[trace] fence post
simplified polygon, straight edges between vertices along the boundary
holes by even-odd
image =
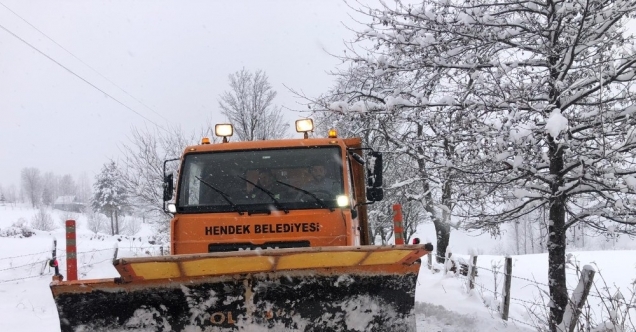
[[[76,235],[76,224],[75,220],[66,220],[66,246],[67,276],[67,280],[70,281],[77,280],[77,258]]]
[[[505,257],[504,278],[504,288],[502,292],[503,298],[503,303],[502,318],[507,321],[509,316],[510,298],[510,293],[512,274],[512,257]]]
[[[593,267],[589,265],[585,265],[581,273],[581,277],[577,286],[573,292],[572,297],[568,303],[564,315],[564,319],[560,325],[561,331],[573,332],[575,328],[583,306],[586,300],[592,285],[595,273],[595,271]],[[566,317],[570,317],[569,321],[566,321]]]
[[[398,245],[404,245],[403,228],[403,218],[402,214],[401,205],[399,204],[394,204],[392,208],[393,208],[394,231],[395,244]]]
[[[476,274],[477,256],[478,255],[473,255],[471,256],[470,265],[468,270],[469,284],[469,288],[470,290],[474,289],[474,282]]]
[[[429,270],[432,270],[432,256],[433,256],[432,252],[430,252],[427,254],[428,266]]]
[[[118,256],[118,246],[119,245],[115,244],[114,251],[113,260],[116,260]]]
[[[57,247],[57,241],[55,238],[53,241],[52,253],[52,257],[50,261],[48,262],[49,266],[54,268],[54,274],[52,278],[53,281],[61,281],[63,280],[63,276],[59,273],[59,266],[56,255]]]

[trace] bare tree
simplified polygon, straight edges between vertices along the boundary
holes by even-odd
[[[579,0],[559,1],[428,0],[418,4],[382,3],[379,8],[362,8],[358,11],[373,21],[358,36],[361,43],[357,49],[352,47],[345,58],[363,69],[367,76],[362,84],[343,92],[381,105],[380,110],[364,109],[365,114],[385,114],[389,117],[400,117],[402,125],[385,130],[397,150],[410,154],[419,166],[424,204],[436,223],[439,250],[439,232],[445,232],[451,212],[459,217],[465,225],[498,234],[500,225],[545,208],[548,216],[548,251],[551,306],[549,321],[550,329],[556,332],[568,300],[565,269],[565,252],[569,228],[582,223],[604,232],[635,233],[636,197],[636,123],[633,115],[636,111],[636,50],[634,37],[625,32],[626,23],[636,12],[636,1]],[[358,101],[350,97],[342,102],[350,113]],[[378,121],[380,130],[387,121]],[[504,205],[514,200],[520,204]]]
[[[83,172],[79,177],[77,183],[77,200],[82,203],[86,203],[90,201],[92,194],[92,192],[89,178],[88,177],[87,173]]]
[[[18,198],[16,186],[12,184],[7,188],[5,188],[5,192],[4,192],[7,202],[12,204],[14,207]]]
[[[48,231],[55,230],[56,226],[51,216],[44,208],[40,208],[36,214],[32,217],[31,227],[35,229],[44,231]]]
[[[164,131],[157,129],[153,130],[133,128],[129,137],[129,142],[122,145],[121,149],[124,156],[122,161],[123,181],[129,194],[129,202],[138,210],[142,210],[149,216],[151,221],[156,222],[166,231],[168,217],[162,209],[163,195],[163,166],[165,160],[179,158],[186,146],[196,144],[195,134],[186,134],[178,127],[173,127]],[[168,164],[168,172],[176,172],[176,164]],[[202,128],[202,136],[207,136],[210,132],[209,128]]]
[[[238,139],[244,141],[260,140],[281,138],[286,136],[289,125],[284,122],[281,108],[272,104],[277,92],[273,90],[266,74],[261,70],[252,73],[243,68],[242,70],[229,75],[230,91],[226,91],[220,96],[219,103],[222,113],[234,127]]]
[[[46,206],[52,206],[56,199],[58,195],[58,177],[52,172],[46,172],[42,178],[42,203]]]
[[[548,263],[549,290],[552,303],[549,320],[550,330],[557,331],[568,300],[565,267],[565,257],[568,229],[582,222],[605,232],[635,233],[636,163],[635,103],[636,59],[635,39],[625,32],[626,23],[636,12],[636,1],[587,0],[532,2],[481,0],[472,1],[456,0],[433,1],[411,6],[398,2],[368,12],[374,21],[362,35],[385,54],[372,58],[360,57],[354,59],[375,68],[375,76],[398,75],[403,79],[436,73],[443,75],[439,82],[444,89],[437,89],[423,101],[417,99],[417,90],[411,89],[393,90],[383,95],[385,102],[387,97],[407,99],[410,103],[403,108],[425,104],[427,113],[439,109],[449,114],[464,114],[459,118],[448,118],[458,124],[462,118],[470,122],[448,131],[450,147],[473,160],[472,164],[446,158],[446,170],[455,174],[438,182],[444,186],[447,179],[464,182],[463,187],[472,188],[463,199],[453,198],[461,208],[458,212],[469,226],[495,232],[502,223],[513,222],[522,216],[544,208],[548,211]],[[430,155],[422,154],[422,162],[429,162]],[[457,139],[472,143],[462,147]],[[517,205],[503,205],[513,200],[519,200]],[[430,130],[439,129],[436,124]]]
[[[122,222],[122,234],[128,235],[131,236],[135,236],[141,230],[142,222],[140,219],[134,216],[130,216],[125,218]]]
[[[58,195],[63,196],[75,196],[77,192],[77,186],[73,177],[69,174],[66,174],[59,178],[58,191]]]
[[[43,187],[41,174],[39,169],[30,167],[32,168],[23,168],[21,174],[21,187],[24,194],[27,198],[33,207],[37,207],[40,203],[41,199],[41,195]]]
[[[103,214],[90,210],[89,209],[87,216],[87,228],[93,232],[95,233],[102,232],[107,232],[108,230],[107,224],[107,220],[105,219]]]

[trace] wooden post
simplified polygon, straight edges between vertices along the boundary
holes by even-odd
[[[503,303],[502,318],[507,321],[509,316],[510,298],[510,293],[512,274],[512,257],[505,257],[504,278],[504,288],[502,292],[503,298]]]
[[[115,246],[114,251],[113,260],[116,260],[118,255],[118,246]]]
[[[470,290],[474,289],[474,282],[476,274],[477,256],[478,255],[472,255],[470,261],[470,265],[468,270],[469,288]]]
[[[395,244],[398,245],[404,245],[403,228],[403,219],[401,205],[399,204],[394,204],[393,207],[394,232]]]
[[[428,266],[429,270],[432,270],[432,252],[430,252],[427,254]]]
[[[77,258],[76,235],[76,224],[75,220],[66,220],[66,250],[67,272],[67,280],[69,281],[78,280],[77,271]]]
[[[164,254],[163,250],[163,246],[160,246],[160,255],[163,256]]]
[[[585,265],[581,273],[581,278],[577,286],[573,292],[572,297],[568,303],[561,323],[559,326],[561,331],[574,332],[578,318],[581,313],[581,309],[585,302],[593,283],[595,271],[591,265]]]

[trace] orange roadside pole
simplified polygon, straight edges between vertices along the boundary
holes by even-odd
[[[76,224],[75,220],[66,220],[66,246],[67,276],[67,280],[71,281],[78,279],[77,274],[77,259],[76,236]]]
[[[393,207],[394,232],[395,242],[396,245],[404,245],[403,228],[403,217],[402,213],[401,204],[394,204]]]

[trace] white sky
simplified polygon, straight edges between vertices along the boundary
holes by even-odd
[[[342,0],[286,1],[120,1],[30,1],[0,0],[0,24],[71,70],[157,124],[176,123],[186,131],[198,130],[205,121],[221,122],[217,99],[227,89],[228,75],[244,67],[249,70],[261,69],[266,71],[275,90],[279,93],[274,103],[291,108],[302,108],[283,84],[315,96],[331,86],[332,79],[327,73],[340,63],[326,52],[341,54],[344,47],[343,41],[354,35],[342,24],[353,25],[348,16],[351,11]],[[78,175],[85,171],[92,179],[106,161],[119,155],[119,147],[132,128],[152,124],[70,73],[0,27],[0,186],[19,185],[20,170],[25,167],[37,167],[43,172]],[[9,11],[2,3],[140,101],[158,113],[150,110],[74,58]],[[300,115],[289,113],[289,122]]]

